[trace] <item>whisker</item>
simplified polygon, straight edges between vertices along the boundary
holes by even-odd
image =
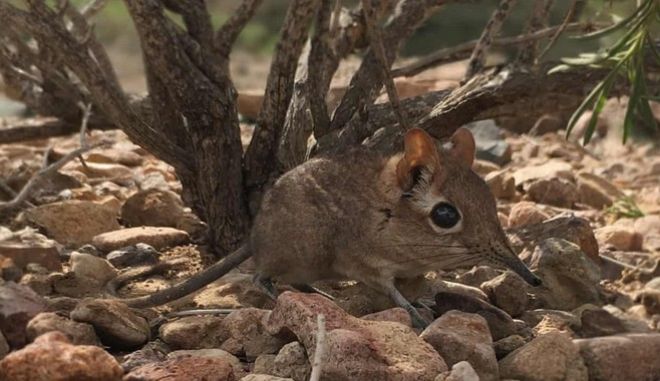
[[[427,260],[436,258],[440,257],[449,259],[452,258],[459,258],[468,257],[474,255],[480,255],[482,252],[478,252],[464,251],[466,252],[452,253],[441,253],[432,255],[424,256],[420,256],[411,258],[407,258],[403,260],[399,261],[391,262],[394,264],[400,264],[413,261],[422,260]]]

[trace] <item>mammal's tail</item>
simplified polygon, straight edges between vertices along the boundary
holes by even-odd
[[[166,289],[149,295],[133,298],[125,299],[121,300],[131,307],[142,308],[162,305],[190,294],[204,287],[214,281],[220,278],[249,258],[252,254],[246,244],[203,271],[193,276],[185,281]]]

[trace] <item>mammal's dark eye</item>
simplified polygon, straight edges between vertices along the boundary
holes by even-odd
[[[436,205],[432,210],[430,216],[434,224],[444,229],[448,229],[454,226],[459,222],[461,217],[458,211],[454,206],[450,204],[445,202],[441,202]]]

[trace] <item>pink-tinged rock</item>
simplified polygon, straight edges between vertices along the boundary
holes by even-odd
[[[0,363],[0,379],[12,381],[120,381],[123,374],[123,370],[114,358],[101,348],[94,346],[77,346],[70,343],[64,334],[57,332],[50,332],[37,338],[35,342],[18,351],[8,354]]]
[[[288,292],[284,292],[279,297],[275,307],[266,320],[266,329],[273,334],[281,334],[292,332],[304,346],[309,357],[313,358],[316,346],[317,316],[322,313],[326,319],[326,353],[322,378],[330,380],[432,380],[440,373],[448,369],[444,361],[432,346],[420,339],[411,328],[395,322],[367,321],[349,315],[331,301],[319,295]]]
[[[0,256],[11,258],[17,266],[23,269],[30,263],[36,263],[52,271],[62,271],[62,268],[58,251],[55,245],[55,241],[50,241],[54,244],[51,246],[37,246],[20,242],[0,242]]]
[[[590,380],[607,381],[616,381],[620,380],[633,381],[646,381],[660,379],[660,334],[656,333],[646,334],[627,334],[574,340],[580,351],[588,370]]]
[[[89,201],[68,200],[39,206],[26,211],[26,217],[29,222],[44,229],[49,237],[64,245],[73,246],[80,246],[90,242],[94,236],[120,228],[117,220],[118,210],[112,207]]]
[[[137,227],[133,228],[112,231],[93,237],[92,242],[95,247],[102,251],[107,252],[140,243],[144,243],[149,245],[158,250],[168,247],[172,247],[189,242],[189,235],[184,231],[167,227]]]
[[[376,321],[385,321],[396,322],[412,328],[412,323],[410,315],[407,311],[400,307],[397,307],[362,316],[361,319],[365,320]]]
[[[539,209],[535,203],[526,201],[522,201],[512,206],[509,216],[509,226],[513,228],[540,223],[551,217],[548,214]]]
[[[125,226],[156,226],[177,227],[180,220],[184,213],[183,204],[180,198],[176,193],[166,190],[151,189],[138,192],[127,199],[121,209],[121,217],[122,221]]]
[[[30,340],[34,340],[38,337],[49,332],[57,331],[63,333],[69,341],[76,345],[100,345],[100,344],[93,327],[89,324],[72,321],[66,317],[57,314],[52,312],[45,312],[37,315],[27,324],[27,335]]]
[[[255,308],[243,308],[235,311],[226,316],[223,322],[224,329],[228,331],[230,337],[219,347],[235,355],[244,355],[250,358],[255,358],[262,354],[273,354],[278,352],[287,341],[269,333],[264,326],[263,320],[269,313],[269,311]]]
[[[454,310],[446,313],[437,319],[422,332],[420,337],[433,346],[447,363],[450,367],[462,361],[468,361],[477,373],[482,381],[495,381],[499,380],[498,366],[488,325],[485,319],[479,315]]]
[[[149,325],[145,319],[133,313],[129,307],[117,300],[87,299],[78,303],[77,307],[69,314],[74,321],[87,323],[93,326],[104,344],[126,349],[135,348],[146,343],[150,336],[150,330]]]
[[[179,357],[160,362],[147,364],[136,368],[123,377],[123,381],[188,381],[193,380],[216,381],[236,381],[232,366],[227,360],[221,358],[203,357]]]
[[[13,282],[6,282],[0,285],[0,329],[12,348],[19,348],[27,343],[26,328],[27,323],[35,316],[47,309],[47,302],[40,296],[27,286],[20,285]]]
[[[163,324],[159,329],[159,336],[165,343],[176,349],[190,349],[219,348],[230,336],[229,331],[224,324],[224,318],[217,316],[189,316]]]
[[[635,231],[633,227],[617,225],[609,225],[595,230],[594,233],[597,240],[601,247],[610,245],[618,250],[625,251],[640,251],[642,248],[643,237]]]
[[[553,332],[538,337],[522,347],[509,354],[499,362],[500,376],[504,379],[515,379],[523,381],[547,381],[551,380],[562,381],[588,381],[587,370],[576,346],[565,333]]]

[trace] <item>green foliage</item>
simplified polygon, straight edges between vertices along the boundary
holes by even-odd
[[[610,216],[615,220],[622,218],[634,218],[632,219],[643,217],[644,213],[640,209],[633,198],[628,196],[624,196],[613,203],[613,205],[605,209],[606,214]]]
[[[583,138],[583,144],[588,144],[595,130],[597,119],[615,83],[622,77],[628,81],[630,88],[630,96],[624,119],[623,134],[623,140],[625,144],[633,129],[636,121],[640,119],[658,130],[658,126],[649,105],[649,100],[657,98],[657,94],[651,95],[646,82],[645,61],[650,52],[655,60],[660,64],[660,55],[657,50],[656,43],[651,36],[651,32],[660,17],[660,3],[656,0],[645,0],[632,14],[609,27],[577,37],[584,40],[599,38],[618,32],[623,32],[620,38],[610,47],[595,53],[585,53],[576,58],[563,58],[564,65],[560,65],[552,69],[550,73],[576,66],[607,67],[611,69],[608,75],[594,87],[571,117],[568,123],[566,134],[570,134],[577,121],[584,112],[591,108],[593,112]]]

